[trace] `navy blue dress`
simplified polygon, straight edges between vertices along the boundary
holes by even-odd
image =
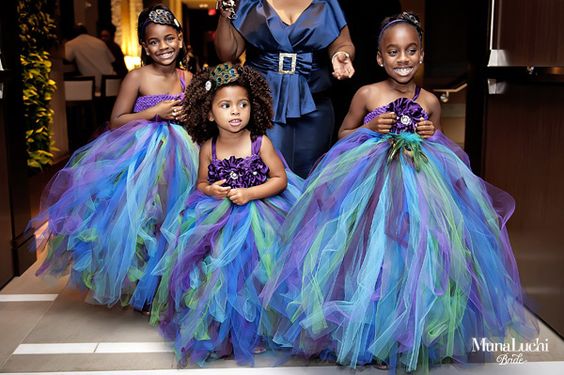
[[[274,105],[274,127],[268,134],[277,149],[281,151],[289,165],[299,176],[306,177],[316,160],[329,149],[334,128],[334,113],[332,104],[326,93],[331,85],[331,74],[332,68],[327,49],[347,24],[337,0],[314,0],[292,25],[283,22],[266,0],[241,0],[237,12],[237,17],[232,23],[245,39],[247,47],[246,52],[247,64],[264,74],[272,90]]]

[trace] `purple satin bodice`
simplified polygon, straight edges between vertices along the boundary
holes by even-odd
[[[143,111],[154,106],[163,101],[168,100],[184,100],[184,92],[186,84],[185,85],[184,74],[179,69],[178,74],[182,88],[182,92],[180,94],[172,95],[168,94],[156,95],[151,95],[139,96],[136,100],[133,111],[135,113]]]
[[[226,181],[222,186],[228,186],[232,188],[246,188],[259,185],[265,182],[268,177],[269,169],[261,159],[259,154],[262,141],[262,136],[258,136],[252,142],[251,150],[253,154],[244,158],[237,158],[234,156],[221,160],[217,159],[216,148],[216,137],[212,141],[212,160],[208,167],[208,182],[211,183],[225,179]]]
[[[420,93],[420,87],[416,87],[415,94],[412,99],[406,98],[399,98],[386,105],[378,107],[366,115],[363,123],[365,124],[386,112],[394,112],[397,116],[397,120],[389,132],[396,134],[403,132],[409,132],[414,133],[416,130],[416,125],[423,117],[426,121],[429,117],[426,112],[416,101]]]

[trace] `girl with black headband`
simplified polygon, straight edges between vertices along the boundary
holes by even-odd
[[[422,32],[418,18],[411,12],[384,20],[377,59],[388,75],[388,80],[363,87],[355,95],[340,131],[341,140],[322,158],[306,182],[305,192],[288,215],[286,221],[280,271],[262,291],[267,311],[277,311],[279,319],[270,335],[272,342],[302,355],[320,355],[351,367],[374,364],[379,367],[402,368],[410,372],[446,361],[467,362],[474,339],[503,342],[507,335],[531,338],[536,332],[523,307],[518,273],[505,226],[514,208],[514,202],[509,195],[488,184],[472,173],[465,153],[439,131],[440,105],[435,95],[416,86],[414,77],[423,59]]]
[[[143,49],[142,58],[143,66],[128,73],[122,83],[111,117],[111,130],[77,151],[63,169],[56,174],[44,192],[41,212],[33,223],[49,222],[43,238],[47,240],[47,256],[37,274],[61,275],[70,271],[70,285],[89,291],[90,302],[111,306],[117,303],[123,306],[132,305],[135,309],[148,311],[160,278],[151,273],[164,252],[166,242],[159,229],[166,215],[174,210],[176,201],[190,192],[196,183],[198,148],[179,124],[185,117],[182,105],[185,87],[191,78],[191,74],[182,69],[185,52],[182,30],[179,22],[168,8],[159,5],[143,10],[139,16],[139,41]]]

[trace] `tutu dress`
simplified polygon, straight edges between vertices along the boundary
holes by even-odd
[[[263,326],[274,343],[305,356],[319,355],[352,367],[380,360],[392,367],[403,367],[410,371],[450,358],[463,363],[472,348],[472,338],[485,338],[499,343],[511,332],[531,338],[537,331],[528,321],[524,311],[518,274],[505,226],[514,208],[514,202],[508,194],[488,184],[473,174],[463,151],[438,131],[427,141],[415,134],[415,124],[428,114],[415,102],[419,89],[414,99],[402,98],[367,114],[365,123],[386,112],[396,112],[399,120],[387,136],[362,127],[339,142],[323,157],[307,180],[304,193],[289,214],[282,230],[283,244],[279,264],[281,269],[264,288],[261,297],[274,319]]]
[[[111,306],[118,302],[140,309],[151,303],[159,281],[152,271],[164,253],[166,243],[159,229],[167,214],[176,207],[175,202],[184,197],[194,188],[197,175],[198,149],[181,126],[162,120],[131,122],[103,134],[74,153],[65,167],[54,176],[43,192],[40,213],[29,224],[37,226],[48,220],[48,227],[39,240],[47,243],[47,255],[37,274],[63,275],[70,272],[70,285],[82,289],[89,289],[92,302]],[[165,100],[180,100],[184,94],[174,95],[153,95],[137,97],[133,112],[140,112]],[[182,89],[186,84],[180,74]]]
[[[287,169],[288,181],[286,189],[277,195],[258,200],[253,200],[244,205],[239,206],[226,199],[216,199],[196,190],[186,201],[184,211],[180,217],[166,222],[162,229],[171,240],[171,254],[163,258],[161,271],[164,279],[170,280],[170,286],[161,285],[161,290],[169,292],[168,308],[161,316],[161,329],[165,337],[174,342],[177,357],[181,365],[185,365],[188,361],[202,365],[210,354],[221,357],[233,354],[238,363],[253,364],[253,349],[261,342],[258,333],[261,308],[258,296],[274,267],[273,258],[279,230],[286,215],[300,194],[303,181]],[[212,140],[212,159],[208,171],[208,179],[210,183],[225,179],[225,185],[234,188],[245,188],[259,185],[267,181],[269,170],[259,155],[262,137],[258,136],[252,143],[252,155],[245,158],[216,159],[215,139]]]

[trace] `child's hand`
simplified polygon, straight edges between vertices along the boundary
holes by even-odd
[[[225,179],[214,182],[214,183],[207,186],[204,191],[206,195],[213,197],[217,199],[223,199],[227,197],[231,189],[230,187],[229,187],[220,186],[225,183],[226,181]]]
[[[185,113],[184,108],[182,105],[178,106],[173,107],[173,121],[176,123],[182,124],[182,123],[186,122],[187,116],[186,111]]]
[[[249,202],[250,200],[249,193],[248,195],[248,190],[244,188],[235,188],[237,189],[232,189],[228,192],[227,197],[234,203],[238,205],[243,205]]]
[[[417,124],[416,131],[421,137],[425,139],[430,137],[434,135],[436,129],[432,121],[426,120],[422,117],[421,117],[419,122]]]
[[[176,120],[180,121],[184,116],[181,103],[183,103],[179,100],[166,100],[159,103],[153,107],[153,110],[158,117],[165,120]]]
[[[386,112],[375,118],[366,124],[366,127],[382,134],[386,134],[390,132],[392,125],[396,123],[397,119],[397,115],[393,112]]]

